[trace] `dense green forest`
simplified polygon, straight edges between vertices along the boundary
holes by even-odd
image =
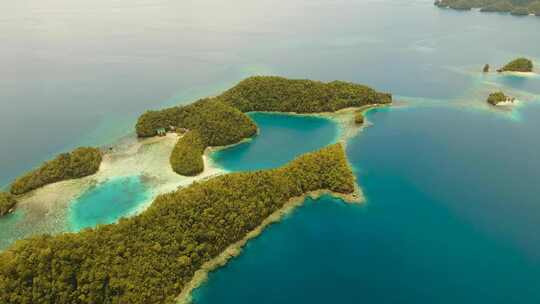
[[[354,179],[341,144],[336,144],[302,156],[280,168],[263,171],[236,173],[220,176],[158,197],[146,211],[135,217],[120,220],[117,224],[106,225],[76,233],[68,233],[56,236],[41,236],[17,242],[0,256],[0,303],[134,303],[171,303],[201,265],[220,254],[226,247],[242,239],[272,213],[282,207],[290,198],[300,196],[310,191],[325,189],[340,193],[352,193],[354,189]]]
[[[243,112],[260,111],[294,112],[299,113],[333,112],[348,107],[358,107],[371,104],[377,104],[390,103],[392,99],[390,94],[380,93],[369,87],[363,85],[340,81],[334,81],[327,83],[309,80],[300,80],[271,76],[254,76],[246,79],[217,97],[224,102],[229,104]]]
[[[182,175],[193,176],[203,171],[204,167],[202,156],[205,148],[209,146],[221,146],[233,144],[257,134],[257,126],[248,116],[236,109],[216,99],[203,99],[189,105],[174,107],[158,111],[149,111],[140,116],[135,128],[139,137],[155,136],[158,129],[180,128],[189,130],[177,143],[170,157],[170,162],[174,171]]]
[[[211,146],[219,146],[235,144],[244,139],[255,135],[257,128],[253,121],[242,112],[260,111],[296,112],[301,113],[330,112],[349,107],[357,107],[370,104],[390,103],[392,99],[391,95],[386,93],[380,93],[366,86],[347,82],[337,81],[326,83],[308,80],[292,80],[281,77],[265,76],[258,76],[245,79],[219,96],[200,100],[190,105],[174,107],[157,111],[149,111],[140,116],[136,125],[136,132],[139,137],[146,137],[155,136],[159,129],[181,128],[198,132],[189,134],[185,140],[180,139],[174,149],[169,161],[174,171],[182,175],[195,175],[203,171],[202,155],[205,148]],[[187,147],[193,143],[197,145],[193,147]]]
[[[193,176],[201,173],[204,169],[204,164],[202,156],[204,152],[205,146],[198,131],[195,130],[187,132],[184,136],[179,139],[172,152],[170,158],[170,163],[173,170],[180,175],[189,176]]]
[[[450,8],[458,10],[469,10],[473,8],[479,8],[483,12],[508,12],[514,15],[523,15],[534,14],[540,17],[540,0],[437,0],[434,4],[440,7]]]
[[[504,93],[499,91],[500,92],[495,92],[490,94],[487,99],[487,102],[493,105],[497,105],[498,104],[507,101],[512,100],[514,99],[510,97],[505,95]]]
[[[354,118],[356,124],[360,124],[360,125],[364,123],[364,116],[362,112],[360,111],[359,111],[355,113]]]
[[[510,62],[500,69],[497,71],[502,72],[506,71],[517,72],[532,72],[533,68],[533,64],[532,61],[526,58],[518,58]]]
[[[0,192],[0,216],[2,216],[6,214],[13,208],[14,208],[17,203],[17,202],[14,196],[9,193],[4,192]]]
[[[46,162],[38,168],[16,179],[12,184],[10,190],[11,194],[22,194],[48,184],[64,180],[84,177],[96,173],[98,170],[102,160],[102,154],[98,149],[90,147],[80,147],[69,153],[63,153],[59,155],[54,159]]]

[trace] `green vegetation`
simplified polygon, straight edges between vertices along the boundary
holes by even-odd
[[[484,73],[488,73],[490,70],[490,66],[489,64],[485,64],[483,70]]]
[[[483,12],[510,12],[514,9],[513,5],[506,1],[501,1],[494,3],[481,8],[482,13]]]
[[[281,77],[269,76],[258,76],[245,79],[216,98],[229,104],[243,112],[260,111],[292,112],[301,113],[332,112],[349,107],[358,107],[371,104],[384,103],[391,103],[392,99],[391,94],[380,93],[367,86],[341,81],[334,81],[327,83],[308,80],[294,80]]]
[[[530,13],[537,15],[535,16],[540,16],[540,1],[537,1],[529,5],[529,9]]]
[[[80,147],[69,153],[64,153],[59,155],[54,159],[46,162],[40,167],[16,179],[12,184],[10,190],[11,194],[23,194],[48,184],[70,179],[79,178],[97,173],[102,160],[102,154],[98,149],[89,147]]]
[[[512,15],[519,16],[525,16],[529,15],[529,9],[526,7],[515,7],[511,12]]]
[[[364,122],[364,117],[362,112],[360,111],[359,111],[355,113],[354,119],[356,124],[363,124]]]
[[[198,131],[190,131],[180,138],[174,148],[170,157],[170,163],[174,171],[180,175],[189,176],[193,176],[201,173],[204,169],[204,163],[201,155],[204,153],[205,146]]]
[[[514,15],[527,15],[530,13],[540,12],[540,1],[536,0],[438,0],[434,2],[436,6],[461,10],[468,10],[474,8],[479,8],[483,12],[510,12]]]
[[[517,58],[506,65],[497,71],[502,72],[507,71],[518,72],[532,72],[533,69],[533,65],[532,61],[526,58]]]
[[[15,200],[14,196],[9,193],[4,192],[0,192],[0,216],[6,215],[8,213],[14,208],[17,203],[16,198]]]
[[[211,179],[168,194],[160,195],[146,211],[139,215],[128,219],[123,219],[117,224],[106,225],[76,233],[68,233],[56,236],[42,236],[17,242],[0,256],[0,303],[171,303],[203,263],[217,256],[228,246],[242,239],[272,213],[281,208],[289,199],[303,195],[308,192],[324,189],[346,194],[354,192],[354,180],[341,145],[333,145],[316,152],[305,154],[283,167],[271,170],[229,174]]]
[[[495,92],[490,94],[487,100],[488,103],[495,106],[499,104],[500,103],[508,101],[513,101],[514,99],[505,95],[504,93],[499,91],[500,92]]]
[[[177,143],[170,157],[170,162],[174,171],[182,175],[193,176],[203,171],[204,167],[202,156],[205,148],[209,146],[221,146],[233,144],[256,134],[257,128],[255,124],[248,116],[236,109],[216,99],[203,99],[186,106],[174,107],[158,111],[150,111],[143,114],[138,120],[136,127],[136,131],[139,137],[155,136],[158,129],[170,129],[170,127],[189,130]]]
[[[330,112],[349,107],[358,107],[371,104],[382,104],[391,103],[392,99],[391,95],[386,93],[380,93],[366,86],[347,82],[337,81],[326,83],[308,80],[293,80],[280,77],[258,76],[245,79],[219,96],[200,100],[190,105],[170,108],[158,111],[149,111],[140,116],[135,127],[138,137],[146,137],[155,136],[160,129],[182,128],[197,132],[178,142],[170,158],[170,162],[174,171],[183,175],[194,175],[203,171],[202,155],[205,148],[211,146],[221,146],[235,144],[256,134],[257,128],[251,119],[242,112],[261,111],[293,112],[302,113]],[[196,146],[191,148],[187,146],[195,142]]]

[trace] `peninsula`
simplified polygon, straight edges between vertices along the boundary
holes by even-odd
[[[171,166],[176,173],[183,175],[190,176],[199,174],[204,168],[202,156],[207,147],[232,145],[251,137],[256,134],[257,128],[253,121],[243,113],[256,111],[265,112],[279,112],[311,114],[325,112],[332,112],[351,107],[362,107],[367,105],[388,104],[392,102],[391,94],[378,92],[371,88],[363,85],[340,81],[334,81],[326,83],[318,81],[291,79],[273,76],[257,76],[247,78],[220,95],[215,97],[203,99],[189,105],[170,108],[158,111],[149,111],[140,116],[136,125],[136,132],[139,137],[149,137],[161,134],[167,130],[181,130],[187,132],[178,141],[170,157]]]
[[[94,174],[98,171],[102,158],[102,153],[98,149],[89,147],[81,147],[74,150],[70,153],[62,153],[55,158],[46,162],[39,167],[17,178],[10,186],[9,193],[0,192],[0,217],[6,214],[14,209],[17,203],[16,196],[24,194],[44,186],[50,184],[66,180],[79,178]]]
[[[536,0],[437,0],[433,3],[440,8],[449,8],[457,10],[470,10],[474,8],[479,8],[481,12],[495,12],[510,13],[513,15],[520,16],[533,14],[540,17],[540,1]]]
[[[120,220],[117,224],[106,225],[76,233],[68,233],[55,236],[45,235],[19,241],[0,255],[0,303],[172,303],[201,266],[217,257],[229,246],[244,239],[250,232],[258,227],[272,214],[284,207],[291,200],[297,199],[315,192],[328,191],[350,199],[354,198],[356,186],[354,178],[341,145],[336,144],[314,152],[306,154],[280,168],[262,171],[222,175],[158,197],[146,211],[132,218]]]
[[[102,159],[101,153],[98,149],[89,147],[82,147],[76,149],[70,153],[62,153],[52,160],[46,162],[38,168],[16,179],[11,185],[10,192],[15,195],[23,194],[43,186],[49,184],[65,180],[79,178],[93,174],[97,172]]]

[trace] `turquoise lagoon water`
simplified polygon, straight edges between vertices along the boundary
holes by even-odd
[[[540,221],[540,159],[535,156],[540,146],[535,130],[540,129],[540,104],[530,104],[523,108],[521,121],[509,119],[497,111],[481,111],[435,106],[371,110],[367,117],[375,124],[349,142],[347,153],[367,198],[365,205],[349,205],[330,197],[311,200],[247,245],[243,253],[224,267],[210,274],[209,281],[194,292],[195,303],[422,303],[538,303],[540,299],[540,236],[537,232]]]
[[[49,209],[42,209],[38,206],[23,206],[18,208],[15,213],[0,218],[0,251],[6,248],[17,240],[44,233],[55,234],[70,231],[68,232],[78,231],[84,228],[94,227],[100,224],[107,224],[116,222],[119,218],[129,216],[137,212],[140,207],[151,198],[151,191],[139,176],[128,176],[113,178],[96,185],[84,192],[76,199],[61,207],[53,206]]]
[[[100,224],[108,224],[116,222],[119,218],[127,216],[137,210],[139,206],[150,198],[148,190],[139,176],[131,176],[116,178],[108,181],[90,189],[84,193],[72,203],[69,208],[69,222],[71,231],[78,231],[84,228],[94,227]]]
[[[319,149],[335,141],[338,134],[338,126],[332,121],[325,118],[264,113],[250,113],[249,115],[256,123],[259,128],[259,134],[251,141],[223,150],[218,151],[212,154],[212,158],[219,166],[231,171],[245,171],[278,167],[304,153]]]

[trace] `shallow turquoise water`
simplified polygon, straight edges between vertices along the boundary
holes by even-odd
[[[249,243],[242,255],[210,275],[209,281],[194,293],[196,303],[494,303],[538,303],[540,299],[540,236],[537,232],[540,221],[539,189],[540,177],[540,160],[535,156],[540,146],[535,132],[540,126],[540,105],[532,104],[521,109],[522,121],[515,121],[498,112],[451,108],[443,106],[374,110],[367,115],[375,125],[350,141],[347,152],[369,201],[363,206],[353,206],[328,197],[316,201],[308,200],[305,205]]]
[[[107,224],[116,222],[119,218],[127,216],[134,211],[143,203],[149,199],[149,194],[147,188],[138,176],[116,178],[95,186],[84,193],[72,203],[69,208],[69,223],[71,231],[78,231],[84,228],[97,226],[99,224]]]
[[[338,127],[333,121],[324,118],[263,113],[251,113],[250,116],[256,123],[259,128],[259,135],[250,141],[227,149],[218,151],[212,154],[212,158],[219,166],[232,171],[241,171],[272,168],[280,166],[300,155],[304,153],[319,149],[335,141],[338,133]]]

